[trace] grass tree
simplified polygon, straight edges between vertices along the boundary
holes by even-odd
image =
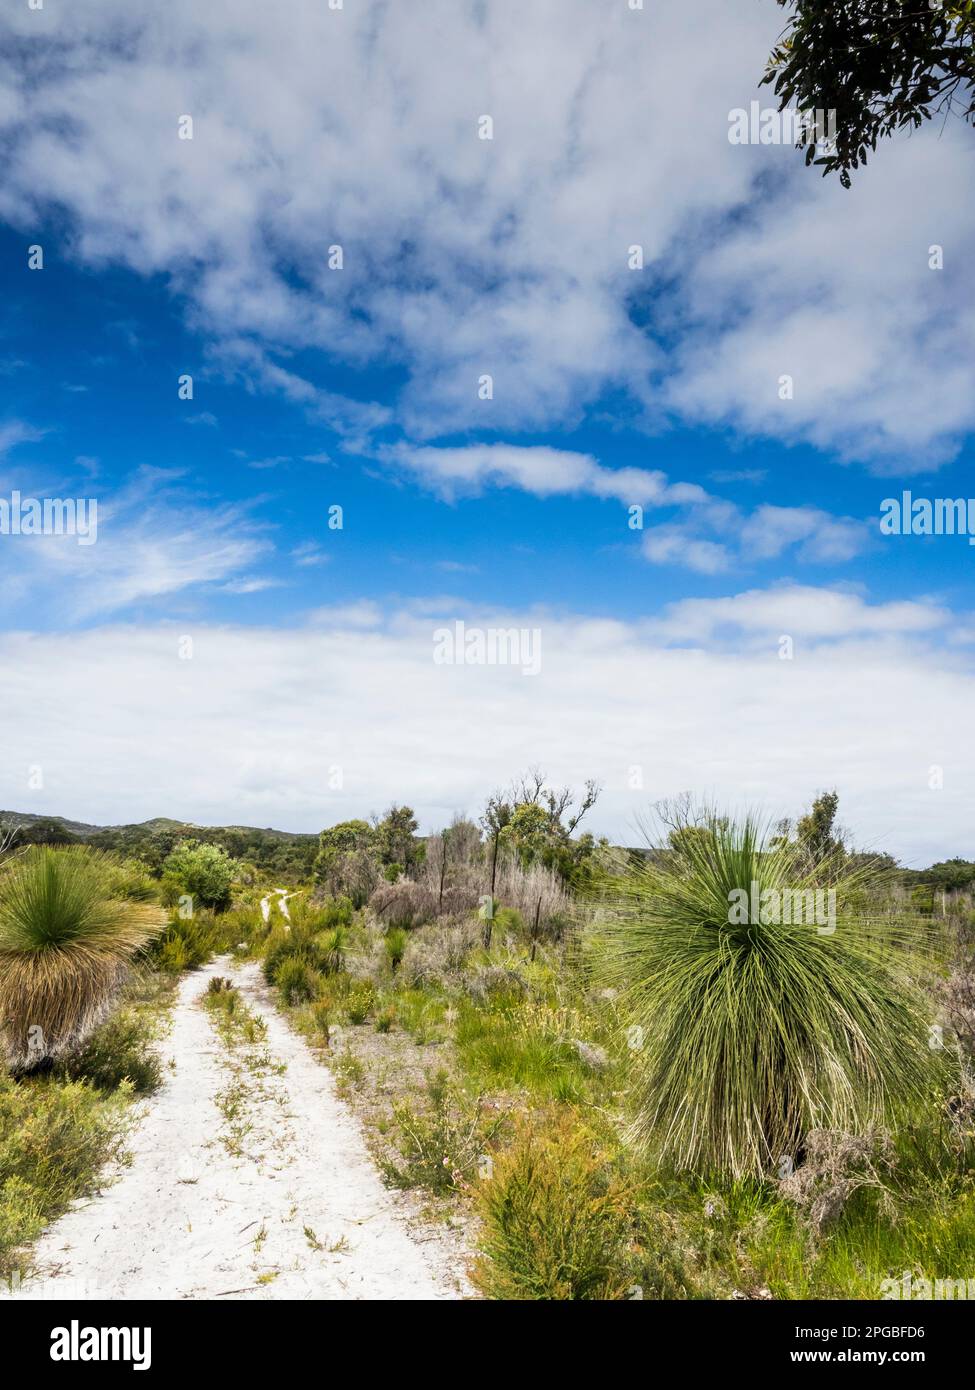
[[[7,1063],[13,1069],[27,1069],[45,1060],[63,1056],[79,1048],[107,1014],[129,968],[132,957],[164,924],[163,914],[153,906],[114,899],[110,890],[111,862],[87,848],[34,847],[8,865],[0,877],[0,1027]]]
[[[642,861],[620,860],[607,878],[591,940],[594,966],[603,984],[615,988],[628,1023],[636,1106],[633,1136],[679,1169],[741,1177],[765,1175],[801,1153],[804,1136],[816,1128],[861,1132],[888,1119],[898,1106],[926,1095],[941,1057],[929,1047],[930,1007],[920,981],[933,964],[923,926],[885,911],[871,889],[868,871],[833,865],[813,867],[786,842],[772,839],[749,817],[737,821],[707,813],[671,834],[670,847]],[[815,901],[827,912],[809,911]]]

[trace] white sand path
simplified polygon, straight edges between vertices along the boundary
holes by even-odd
[[[44,1234],[35,1249],[36,1280],[25,1282],[18,1296],[87,1298],[432,1300],[463,1297],[463,1275],[432,1233],[407,1226],[408,1200],[384,1187],[350,1109],[336,1094],[333,1079],[270,1003],[256,963],[234,967],[227,957],[182,979],[162,1057],[175,1060],[129,1143],[132,1161],[117,1181],[92,1198],[79,1202]],[[216,973],[231,976],[254,1011],[266,1019],[267,1037],[257,1047],[225,1047],[199,1000]],[[241,1113],[226,1117],[236,1101]]]
[[[293,892],[289,892],[284,889],[273,889],[272,892],[278,895],[276,905],[288,924],[290,924],[290,911],[287,906],[287,900],[297,895]],[[271,905],[270,894],[259,901],[263,921],[268,924],[271,914]]]

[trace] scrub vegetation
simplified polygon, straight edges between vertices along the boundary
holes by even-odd
[[[409,806],[325,829],[300,873],[282,878],[183,834],[157,862],[87,845],[9,844],[0,868],[0,997],[7,1068],[0,1080],[0,1270],[20,1269],[36,1233],[121,1154],[133,1097],[150,1095],[162,1075],[154,1040],[174,977],[215,957],[257,962],[278,1006],[326,1066],[360,1119],[385,1182],[419,1196],[429,1219],[464,1234],[473,1288],[489,1299],[875,1299],[903,1275],[960,1280],[975,1275],[975,868],[957,860],[912,876],[886,856],[857,854],[837,824],[836,793],[823,793],[805,815],[772,827],[683,801],[663,808],[642,849],[615,848],[585,832],[584,819],[599,795],[591,783],[575,796],[534,773],[488,800],[478,821],[463,817],[424,837]],[[230,983],[216,982],[207,1004],[227,1033],[254,1026]]]

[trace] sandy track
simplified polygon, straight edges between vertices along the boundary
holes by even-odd
[[[161,1090],[153,1097],[129,1146],[133,1161],[114,1185],[76,1206],[46,1232],[35,1249],[34,1262],[41,1285],[26,1283],[19,1296],[74,1297],[175,1299],[179,1298],[413,1300],[463,1297],[462,1275],[435,1241],[410,1232],[404,1198],[384,1188],[351,1112],[335,1093],[332,1077],[269,1003],[256,964],[234,968],[226,958],[183,978],[162,1055],[175,1061]],[[254,1047],[225,1048],[199,1002],[211,975],[230,975],[267,1026],[266,1041]]]

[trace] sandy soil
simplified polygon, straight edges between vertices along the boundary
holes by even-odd
[[[276,905],[286,922],[290,923],[290,912],[287,906],[287,900],[297,895],[284,889],[275,889],[271,891],[278,895]],[[260,907],[262,918],[266,924],[270,921],[272,906],[269,894],[260,900]]]
[[[130,1144],[132,1162],[113,1185],[76,1206],[48,1230],[35,1248],[36,1279],[23,1284],[20,1297],[64,1297],[178,1299],[182,1298],[416,1300],[459,1298],[467,1291],[462,1271],[433,1228],[420,1225],[406,1197],[384,1188],[351,1111],[335,1093],[333,1079],[268,1001],[256,964],[234,967],[226,958],[182,979],[163,1056],[174,1060],[163,1088],[152,1098]],[[228,1050],[199,1002],[212,974],[230,975],[268,1027],[265,1041]]]

